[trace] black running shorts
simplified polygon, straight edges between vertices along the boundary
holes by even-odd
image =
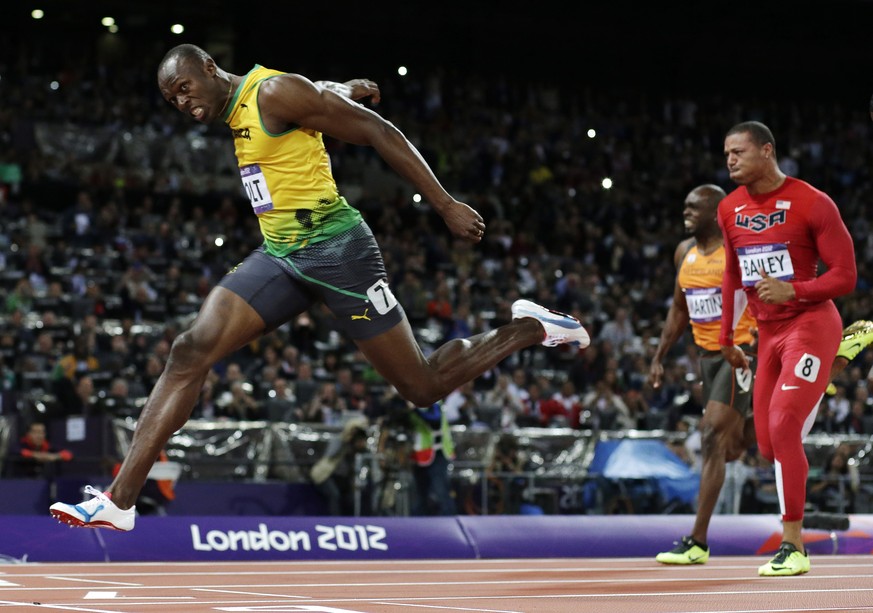
[[[752,413],[751,405],[754,383],[755,358],[749,354],[749,347],[741,347],[749,356],[751,373],[743,373],[732,367],[722,356],[720,352],[703,352],[701,356],[701,368],[704,398],[706,402],[713,400],[730,406],[741,413],[745,417],[751,417]]]
[[[404,311],[389,288],[382,256],[376,241],[368,226],[363,223],[334,237],[303,248],[280,258],[266,253],[263,247],[256,250],[241,263],[224,276],[219,285],[236,293],[255,309],[265,322],[267,331],[277,328],[318,302],[323,302],[335,316],[334,328],[351,338],[362,340],[374,337],[392,328],[404,318]]]

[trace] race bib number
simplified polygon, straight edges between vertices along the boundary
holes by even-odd
[[[386,280],[382,279],[367,289],[367,295],[370,302],[379,314],[383,315],[387,313],[397,305],[397,300],[391,291]]]
[[[742,393],[748,393],[751,388],[753,377],[751,369],[735,368],[735,375],[737,383]]]
[[[759,245],[736,248],[741,271],[743,286],[753,286],[763,278],[763,273],[783,281],[789,281],[794,278],[793,266],[787,246],[783,244],[772,244],[768,245]]]
[[[261,214],[274,208],[271,196],[263,173],[258,164],[240,167],[241,176],[244,188],[255,214]]]
[[[810,354],[803,354],[795,366],[794,373],[797,378],[810,382],[815,382],[818,376],[821,364],[820,358]]]
[[[720,320],[722,312],[722,302],[721,287],[714,288],[689,288],[685,290],[685,297],[691,321],[697,323],[706,323]]]

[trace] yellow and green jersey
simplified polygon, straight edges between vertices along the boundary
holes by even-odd
[[[361,215],[340,196],[330,168],[330,161],[320,132],[297,126],[276,135],[264,128],[258,104],[258,95],[261,83],[284,73],[257,65],[244,78],[223,116],[232,131],[236,154],[243,184],[259,223],[268,253],[281,257],[305,246],[334,236],[361,222]]]

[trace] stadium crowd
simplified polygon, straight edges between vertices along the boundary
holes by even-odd
[[[496,369],[452,393],[444,402],[452,424],[482,422],[499,429],[529,426],[607,429],[674,429],[687,416],[699,416],[701,408],[696,354],[689,338],[677,346],[666,365],[665,382],[656,392],[645,381],[673,290],[672,250],[683,235],[681,211],[684,195],[695,185],[711,182],[732,190],[722,159],[723,132],[737,121],[759,119],[774,129],[781,168],[825,190],[837,202],[854,238],[859,272],[857,292],[837,302],[845,323],[872,317],[870,127],[866,110],[831,102],[687,97],[649,92],[566,90],[555,84],[445,72],[381,79],[382,101],[375,109],[408,134],[447,186],[482,213],[488,228],[484,242],[474,247],[451,238],[440,219],[368,151],[327,140],[341,192],[364,213],[382,248],[393,287],[424,348],[486,330],[510,319],[509,304],[522,296],[576,315],[592,333],[593,343],[585,351],[530,349],[509,358]],[[19,413],[22,422],[77,414],[135,416],[165,364],[172,339],[191,319],[212,285],[261,241],[257,224],[244,199],[224,126],[193,127],[160,98],[152,74],[159,58],[143,57],[141,69],[69,60],[60,72],[44,68],[37,56],[3,67],[2,86],[6,103],[0,111],[0,262],[3,413]],[[352,412],[376,420],[386,413],[392,395],[349,341],[328,330],[330,313],[316,308],[217,365],[205,386],[193,417],[305,421],[339,424]],[[825,399],[813,432],[873,432],[873,352],[866,351],[840,376],[835,397]]]

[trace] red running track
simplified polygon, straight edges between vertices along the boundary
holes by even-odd
[[[489,560],[463,561],[175,563],[29,564],[0,566],[0,613],[46,611],[105,613],[151,612],[182,613],[229,611],[353,613],[450,612],[508,613],[653,612],[690,613],[717,612],[873,611],[873,556],[838,555],[813,557],[811,573],[800,577],[762,578],[755,573],[765,557],[716,557],[703,566],[669,567],[641,558]]]

